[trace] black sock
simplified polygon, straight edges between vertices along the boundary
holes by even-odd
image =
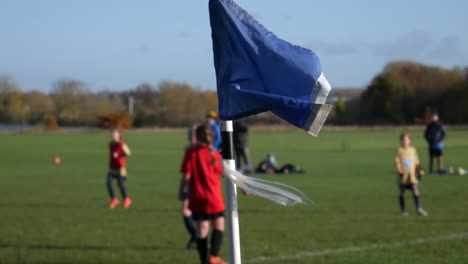
[[[208,251],[208,242],[207,238],[202,238],[204,239],[198,238],[197,241],[197,247],[199,254],[201,262],[201,264],[206,264],[208,261],[207,255]]]
[[[194,223],[192,216],[184,216],[184,218],[183,218],[185,226],[190,235],[191,235],[191,239],[194,240],[196,239],[196,233]]]
[[[421,205],[420,196],[413,195],[415,196],[413,196],[415,204],[415,205],[417,209],[421,208]]]
[[[400,195],[399,198],[399,200],[401,212],[405,212],[405,200],[403,195]]]
[[[212,233],[211,241],[211,245],[210,254],[213,256],[219,256],[219,253],[221,248],[223,237],[223,233],[225,232],[218,230],[214,229]]]

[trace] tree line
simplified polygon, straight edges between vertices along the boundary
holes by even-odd
[[[68,79],[61,79],[54,83],[50,92],[32,91],[24,92],[10,77],[0,77],[0,123],[42,125],[55,119],[59,126],[102,126],[102,116],[110,115],[127,116],[134,127],[156,126],[181,127],[203,120],[208,110],[217,110],[217,94],[213,91],[209,91],[183,83],[163,81],[156,85],[145,82],[130,90],[120,92],[112,91],[91,92],[83,81]],[[380,72],[360,95],[353,98],[339,98],[332,104],[336,105],[327,123],[342,125],[413,124],[424,121],[428,111],[437,111],[446,123],[455,124],[468,124],[468,68],[445,69],[411,62],[391,62]],[[269,112],[248,118],[249,123],[283,124],[281,120]]]
[[[85,83],[77,80],[61,79],[56,82],[49,93],[38,91],[23,92],[11,78],[0,77],[0,123],[30,124],[35,125],[45,124],[50,117],[55,118],[60,126],[99,126],[99,116],[118,113],[128,115],[135,127],[154,126],[182,126],[202,120],[207,112],[217,108],[217,95],[211,91],[205,91],[187,84],[165,81],[155,85],[143,83],[131,90],[119,92],[109,91],[91,92]],[[129,113],[130,108],[129,101],[133,101],[133,113]]]
[[[341,124],[358,124],[365,125],[390,124],[395,125],[425,123],[429,114],[433,112],[438,112],[444,122],[451,124],[468,124],[468,67],[462,68],[455,68],[450,70],[439,67],[429,66],[412,62],[392,62],[387,65],[384,70],[375,77],[361,95],[346,102],[340,101],[335,103],[334,122]]]

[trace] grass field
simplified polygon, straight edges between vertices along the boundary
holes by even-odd
[[[397,201],[397,190],[392,162],[400,130],[376,131],[357,130],[353,131],[324,131],[317,139],[297,131],[252,133],[250,140],[254,163],[258,163],[269,152],[275,152],[280,165],[290,161],[300,166],[308,172],[302,175],[276,176],[262,176],[267,179],[285,182],[303,190],[318,206],[282,207],[256,197],[239,197],[243,263],[425,263],[468,263],[468,176],[427,176],[420,185],[423,205],[430,215],[426,217],[416,217],[411,196],[407,194],[408,217],[400,216]],[[178,171],[186,139],[185,133],[131,133],[124,135],[134,154],[129,160],[129,178],[127,185],[134,204],[130,209],[107,209],[108,198],[104,184],[106,171],[108,133],[97,132],[76,134],[0,134],[1,193],[0,208],[0,263],[76,263],[82,264],[115,263],[198,263],[197,252],[183,249],[188,238],[183,226],[176,194],[179,177]],[[450,130],[446,145],[446,165],[468,167],[468,131]],[[420,154],[423,166],[427,167],[426,146],[419,131],[412,131],[414,143]],[[62,158],[62,165],[54,165],[51,160],[56,154]],[[227,258],[227,239],[221,253]]]

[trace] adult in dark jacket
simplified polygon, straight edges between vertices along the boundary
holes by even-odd
[[[431,174],[433,171],[433,159],[436,158],[437,160],[438,172],[443,174],[443,150],[444,146],[443,141],[446,137],[446,129],[444,125],[440,122],[438,113],[434,113],[432,116],[432,121],[427,126],[425,132],[425,138],[428,143],[429,147],[429,170]]]
[[[233,137],[234,145],[237,161],[236,165],[238,170],[241,170],[246,173],[252,172],[252,169],[250,161],[250,152],[248,144],[248,127],[242,120],[238,120],[234,122],[234,128]],[[243,166],[241,165],[243,161]]]

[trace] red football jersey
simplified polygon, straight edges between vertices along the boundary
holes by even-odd
[[[111,169],[118,169],[125,168],[126,164],[126,159],[124,149],[125,142],[123,141],[116,142],[112,140],[109,144],[110,156],[109,164]],[[113,153],[118,153],[119,156],[116,159],[113,155]]]
[[[215,214],[223,212],[225,208],[219,176],[223,176],[221,156],[216,150],[211,154],[211,149],[205,146],[198,145],[187,149],[185,155],[181,168],[181,173],[190,175],[191,177],[189,188],[189,207],[192,212],[196,214]]]

